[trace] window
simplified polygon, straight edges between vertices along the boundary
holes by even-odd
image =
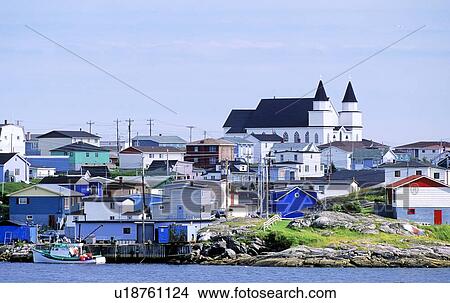
[[[17,136],[17,140],[20,140],[20,136]]]
[[[163,154],[159,154],[159,158],[163,158]]]
[[[294,155],[294,161],[298,161],[298,155]]]
[[[217,159],[214,157],[210,157],[209,159],[209,163],[212,164],[216,164],[217,163]]]
[[[25,204],[29,204],[28,198],[24,197],[19,197],[17,201],[17,204],[22,204],[20,205]]]
[[[110,209],[115,209],[115,202],[110,202]]]
[[[325,190],[325,186],[323,185],[319,185],[319,191],[323,193]]]
[[[415,175],[422,175],[422,171],[421,170],[417,170],[415,173]]]
[[[110,216],[110,220],[114,220],[116,218],[114,216]]]
[[[33,215],[27,215],[26,218],[27,221],[32,221],[33,219]]]
[[[130,227],[127,227],[123,228],[123,234],[131,234],[131,228]]]
[[[284,132],[283,137],[283,142],[288,142],[289,141],[289,137],[287,132]]]
[[[164,205],[160,205],[159,208],[161,210],[163,210],[165,208]]]
[[[315,143],[319,143],[319,136],[316,132],[315,137]]]
[[[153,158],[155,156],[153,154],[149,154],[149,158]]]
[[[86,157],[89,157],[89,152],[86,152]]]
[[[210,146],[209,149],[210,152],[216,152],[217,150],[217,146]]]
[[[402,171],[398,170],[394,172],[395,177],[400,177],[401,176],[401,172]]]
[[[197,146],[194,147],[194,152],[198,152],[199,151],[199,147]]]
[[[298,192],[294,194],[295,199],[296,198],[299,198],[300,196],[300,194]]]
[[[200,160],[197,158],[193,158],[193,162],[196,163]]]
[[[296,131],[294,134],[294,142],[296,143],[300,143],[301,141],[299,133]]]
[[[305,172],[309,172],[309,165],[305,165]]]
[[[309,132],[306,132],[305,137],[305,143],[309,143]]]
[[[318,168],[316,164],[315,166],[315,172],[319,171],[318,170]]]
[[[413,208],[408,208],[407,213],[409,215],[415,215],[415,209]]]
[[[97,151],[95,154],[96,159],[97,158],[98,158],[99,155]]]
[[[435,153],[436,151],[437,150],[432,150],[432,153]]]
[[[16,176],[20,175],[20,169],[16,168],[14,173]]]
[[[440,179],[440,173],[436,172],[438,173],[434,173],[434,178],[436,179]]]
[[[284,155],[280,155],[280,161],[284,161]]]

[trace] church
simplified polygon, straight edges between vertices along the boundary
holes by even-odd
[[[327,95],[322,82],[320,80],[315,95],[311,98],[279,98],[261,99],[256,109],[232,109],[223,126],[226,137],[245,137],[250,134],[277,134],[282,137],[284,142],[325,144],[334,141],[361,141],[363,133],[362,114],[358,109],[358,101],[355,95],[351,82],[348,83],[341,105],[341,110],[337,110]]]

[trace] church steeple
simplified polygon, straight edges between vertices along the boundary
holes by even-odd
[[[350,81],[349,82],[347,86],[345,94],[343,99],[342,102],[358,102],[354,93],[352,85]]]
[[[317,101],[328,101],[329,99],[326,94],[322,81],[323,80],[320,80],[316,91],[314,99]]]

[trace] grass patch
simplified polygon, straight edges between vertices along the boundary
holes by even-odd
[[[426,230],[429,237],[437,239],[443,241],[450,242],[450,225],[435,225],[433,226],[421,226],[422,229]]]

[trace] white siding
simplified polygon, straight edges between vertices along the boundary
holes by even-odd
[[[24,156],[25,152],[25,137],[23,128],[19,126],[11,124],[7,124],[9,125],[4,125],[0,127],[0,153],[18,153]]]
[[[395,198],[393,204],[394,207],[409,207],[413,208],[418,207],[443,207],[450,208],[450,188],[446,187],[402,187],[395,190]]]

